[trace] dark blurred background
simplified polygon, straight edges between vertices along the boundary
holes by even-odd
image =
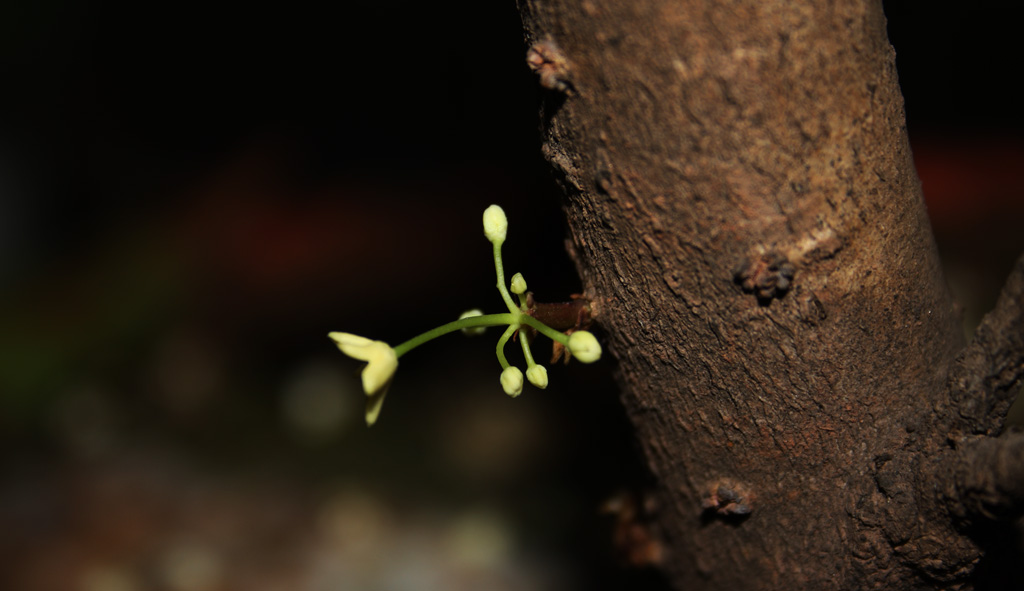
[[[454,335],[404,358],[378,425],[364,426],[357,364],[339,354],[325,334],[339,329],[396,343],[474,307],[496,310],[489,246],[480,233],[480,213],[489,203],[502,203],[511,219],[505,266],[523,273],[540,298],[561,300],[581,288],[565,252],[559,193],[538,151],[538,86],[526,67],[519,17],[512,2],[397,3],[383,8],[226,5],[222,3],[150,5],[13,0],[0,7],[0,589],[101,591],[578,589],[659,588],[657,579],[616,546],[646,485],[610,379],[613,362],[550,368],[551,386],[511,401],[499,391],[492,334],[476,341]],[[1022,122],[1016,85],[1022,56],[1008,15],[958,4],[887,2],[886,9],[905,95],[914,154],[952,287],[966,306],[968,329],[990,305],[1024,241],[1020,225],[1024,204]]]

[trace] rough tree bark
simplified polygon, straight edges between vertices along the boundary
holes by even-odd
[[[623,400],[657,483],[655,529],[664,549],[660,566],[677,589],[944,589],[981,587],[987,548],[1001,544],[999,521],[1019,517],[1024,499],[1024,435],[998,434],[1024,368],[1024,258],[1018,264],[997,307],[965,348],[958,311],[945,286],[910,153],[894,61],[879,0],[520,0],[531,66],[546,89],[542,111],[543,151],[565,184],[572,252],[618,367]]]

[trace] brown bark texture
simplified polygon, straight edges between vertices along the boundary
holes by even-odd
[[[987,548],[999,544],[1000,521],[1019,517],[1023,494],[1022,437],[998,434],[1022,374],[1024,258],[974,342],[964,346],[959,314],[946,289],[909,149],[894,59],[880,1],[774,0],[519,0],[531,66],[545,90],[541,116],[543,151],[566,189],[571,249],[609,350],[617,361],[623,401],[657,484],[652,493],[661,568],[676,589],[946,589],[983,587]]]

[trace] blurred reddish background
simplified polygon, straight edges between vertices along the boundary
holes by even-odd
[[[33,591],[433,589],[658,589],[658,579],[642,568],[618,568],[628,557],[613,543],[645,481],[610,381],[611,359],[592,367],[552,367],[550,389],[510,400],[498,390],[492,336],[476,341],[453,336],[404,359],[378,426],[363,426],[356,364],[336,353],[325,332],[343,330],[396,342],[477,306],[495,308],[489,247],[479,231],[479,214],[492,201],[503,204],[511,220],[505,263],[543,297],[559,300],[580,289],[564,250],[559,193],[537,148],[537,85],[526,68],[518,16],[510,2],[403,3],[383,9],[236,8],[221,4],[157,6],[14,2],[0,10],[0,368],[0,588]],[[973,323],[989,306],[1023,244],[1022,121],[1011,85],[1021,61],[1005,16],[942,3],[920,7],[888,5],[915,158],[951,283]]]

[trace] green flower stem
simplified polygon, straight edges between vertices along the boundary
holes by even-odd
[[[446,334],[466,328],[511,325],[515,325],[518,329],[521,314],[501,313],[469,317],[448,323],[423,333],[400,344],[394,348],[396,356],[400,357],[411,350],[429,341]]]
[[[526,337],[525,333],[520,333],[520,340],[527,365],[528,369],[534,367],[536,363],[533,358],[529,343],[529,339]]]
[[[507,330],[503,334],[497,343],[496,352],[499,362],[503,370],[508,368],[510,365],[505,357],[503,350],[508,340],[520,326],[517,322],[510,324]]]
[[[497,278],[497,287],[510,312],[515,313],[519,311],[518,307],[514,304],[509,292],[505,284],[504,274],[501,251],[501,242],[493,243],[493,249],[495,266]]]
[[[543,323],[529,315],[523,314],[517,321],[530,326],[542,334],[567,347],[569,338],[568,336],[549,327]]]
[[[509,326],[499,340],[495,352],[503,369],[510,366],[504,354],[504,347],[513,334],[524,324],[530,326],[542,334],[563,345],[568,346],[568,336],[550,327],[513,306],[510,312],[469,317],[447,323],[416,336],[394,347],[395,355],[399,358],[413,349],[440,336],[466,328],[500,326]],[[536,365],[525,336],[522,340],[522,347],[529,368]],[[499,256],[495,261],[499,280],[504,281]],[[503,297],[511,303],[511,297],[506,289],[501,289]],[[503,282],[498,285],[504,288]]]

